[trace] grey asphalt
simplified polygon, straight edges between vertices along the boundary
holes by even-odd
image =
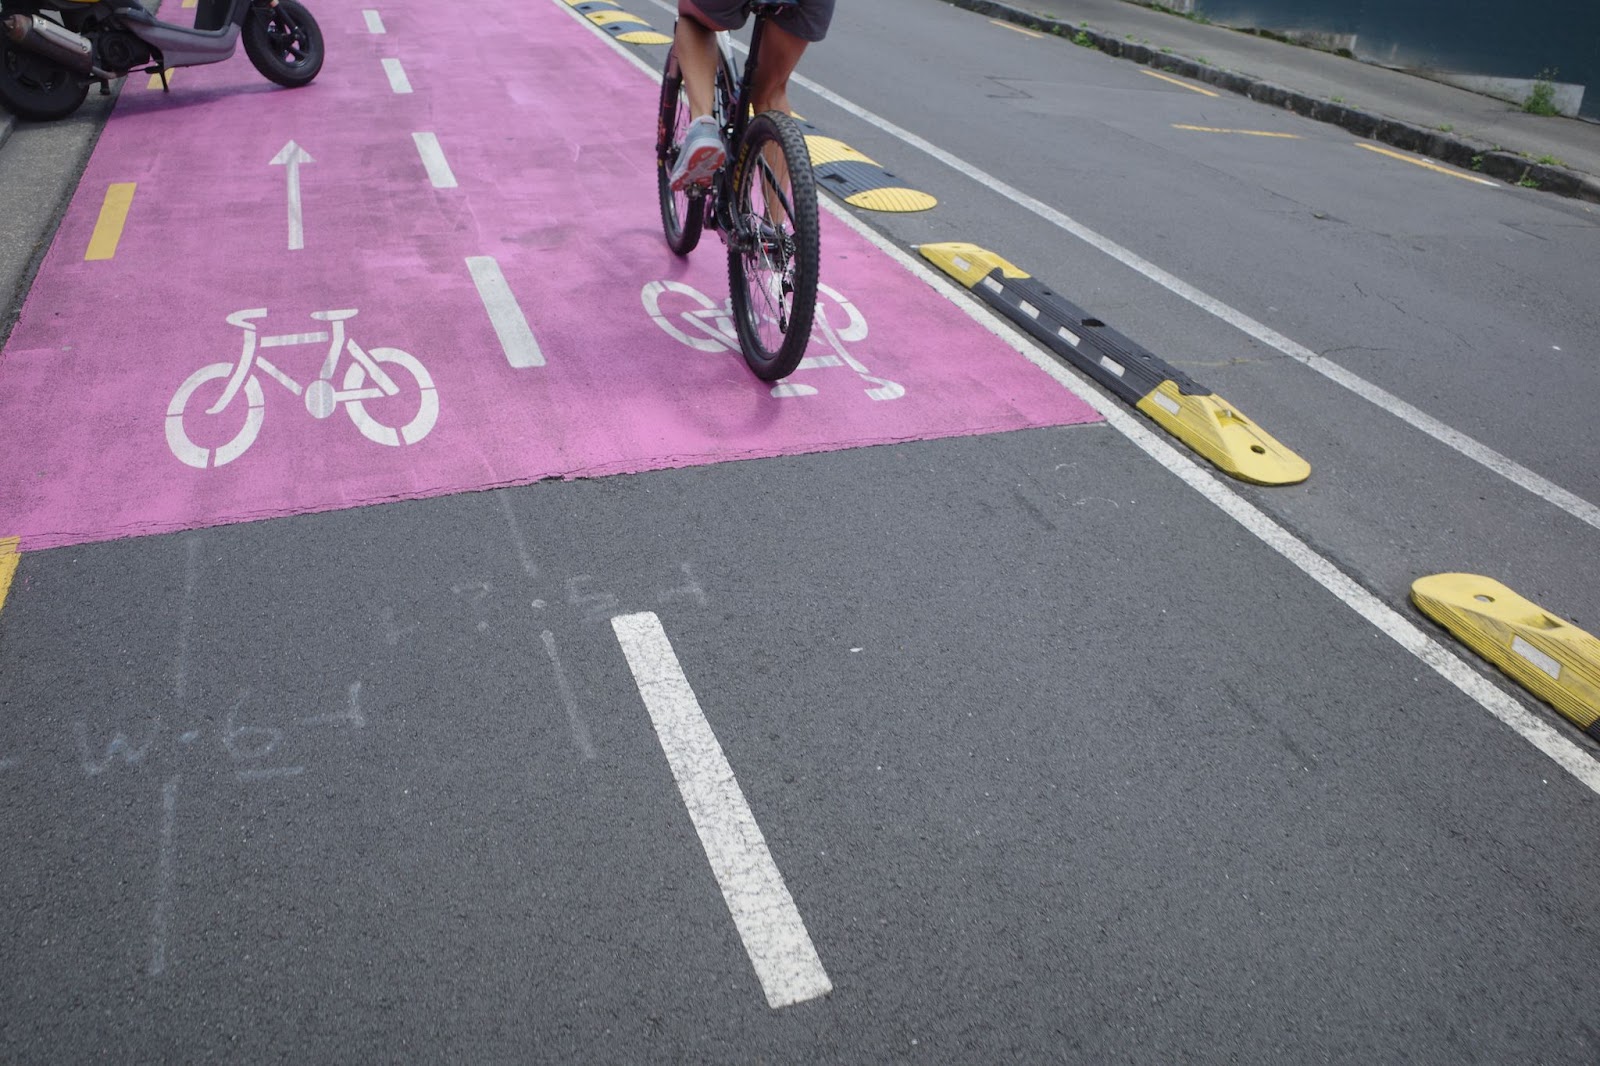
[[[985,0],[943,0],[1014,23],[1074,38],[1081,32],[1087,45],[1232,91],[1402,147],[1514,182],[1528,180],[1554,192],[1600,202],[1600,124],[1574,118],[1535,116],[1507,102],[1403,72],[1186,18],[1125,0],[1029,0],[1026,8]],[[1540,163],[1547,156],[1561,163]]]
[[[1569,118],[1532,116],[1502,101],[1409,74],[1188,19],[1124,0],[1032,0],[1026,9],[989,0],[941,0],[1018,24],[1073,36],[1082,31],[1097,48],[1288,107],[1315,119],[1377,135],[1411,150],[1470,167],[1480,157],[1483,170],[1508,181],[1539,180],[1547,190],[1600,202],[1600,124]],[[30,246],[53,231],[56,210],[42,211],[7,209],[3,247]],[[30,272],[29,261],[0,253],[0,292],[12,292]],[[31,128],[0,108],[0,153],[16,127]],[[110,111],[92,92],[87,108],[97,123]],[[1547,157],[1562,161],[1560,166],[1537,162]],[[10,326],[0,324],[0,343]]]
[[[1046,1061],[1375,1061],[1403,1051],[1416,1062],[1593,1061],[1600,1034],[1584,1019],[1598,930],[1585,891],[1600,874],[1591,834],[1595,797],[1348,613],[1259,543],[1196,556],[1195,542],[1230,542],[1233,524],[1104,427],[1076,427],[537,486],[38,553],[8,611],[0,659],[0,781],[6,800],[0,1055],[14,1061]],[[659,613],[836,986],[828,998],[775,1012],[764,1004],[605,618],[619,609]],[[545,642],[558,650],[577,710],[564,709]]]
[[[1588,992],[1600,938],[1593,912],[1595,795],[1108,427],[1085,425],[525,487],[27,554],[0,624],[0,1055],[18,1061],[1369,1061],[1593,1063],[1600,1055]],[[1097,53],[1023,39],[932,0],[885,0],[841,9],[846,32],[807,58],[806,73],[1030,191],[1594,497],[1593,424],[1582,422],[1594,328],[1582,285],[1596,227],[1588,205],[1519,188],[1490,190],[1362,153],[1295,116],[1163,85]],[[1313,481],[1284,491],[1237,489],[1402,612],[1407,579],[1434,568],[1493,571],[1538,599],[1600,604],[1592,532],[957,174],[822,100],[803,98],[808,116],[942,200],[935,213],[872,220],[901,245],[952,238],[988,242],[1238,403],[1313,460]],[[766,1006],[606,618],[643,609],[659,614],[836,987],[831,997],[775,1012]],[[1295,142],[1183,135],[1173,122],[1277,123]],[[18,167],[22,130],[0,159]]]

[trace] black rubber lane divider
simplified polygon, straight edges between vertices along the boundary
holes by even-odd
[[[1123,401],[1144,413],[1168,432],[1228,475],[1265,486],[1303,482],[1310,474],[1309,464],[1215,394],[993,252],[965,242],[922,245],[917,251],[1018,326]]]
[[[1600,639],[1550,613],[1491,578],[1471,574],[1451,573],[1420,578],[1412,585],[1411,596],[1418,608],[1528,691],[1549,704],[1596,740],[1600,740]]]

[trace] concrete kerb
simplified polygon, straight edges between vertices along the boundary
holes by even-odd
[[[1551,164],[1535,162],[1515,152],[1364,111],[1161,50],[990,0],[945,0],[955,6],[1041,32],[1081,42],[1114,57],[1123,58],[1248,97],[1404,150],[1427,156],[1513,184],[1531,183],[1541,190],[1600,204],[1600,178]]]

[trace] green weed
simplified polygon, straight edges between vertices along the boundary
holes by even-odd
[[[1523,105],[1523,110],[1528,113],[1543,116],[1552,116],[1560,114],[1554,103],[1554,86],[1552,80],[1556,72],[1552,70],[1547,70],[1540,73]]]

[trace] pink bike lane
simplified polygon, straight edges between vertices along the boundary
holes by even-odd
[[[0,535],[22,535],[22,551],[500,486],[1096,420],[1092,410],[837,218],[823,212],[822,297],[807,364],[776,388],[753,379],[739,358],[726,313],[726,257],[714,234],[685,262],[665,249],[656,205],[653,148],[656,85],[556,2],[510,7],[493,22],[438,17],[438,8],[400,0],[367,10],[315,6],[328,46],[328,64],[309,88],[282,91],[259,77],[241,53],[225,64],[177,71],[170,95],[128,79],[0,362]]]

